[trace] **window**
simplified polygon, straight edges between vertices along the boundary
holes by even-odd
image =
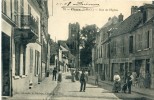
[[[18,0],[14,0],[14,20],[17,25],[18,25]]]
[[[20,0],[20,13],[21,15],[24,14],[24,1],[22,0]]]
[[[5,15],[7,12],[7,11],[6,8],[7,10],[6,0],[2,0],[2,11]]]
[[[117,49],[117,44],[115,40],[114,42],[114,55],[116,55]]]
[[[122,53],[120,54],[124,53],[124,38],[122,36],[120,40],[119,38],[120,42],[119,40],[119,46],[118,44],[119,48],[119,54]]]
[[[145,38],[146,42],[144,43],[146,43],[145,46],[146,48],[150,48],[152,44],[151,45],[152,41],[152,29],[148,31],[145,35],[146,35],[146,40]]]
[[[146,36],[147,40],[147,48],[149,48],[149,44],[150,40],[149,37],[150,39],[149,35],[150,37],[150,32],[148,30],[147,34],[147,38]]]
[[[15,75],[18,76],[20,75],[20,45],[21,44],[17,43],[15,45]]]
[[[129,53],[133,53],[133,36],[130,36],[129,39]]]
[[[153,34],[152,31],[153,33],[152,29],[150,29],[149,36],[149,48],[153,47],[152,46],[153,37],[152,34]]]
[[[31,8],[29,4],[28,7],[28,14],[31,15]]]
[[[141,50],[142,48],[142,34],[138,34],[137,37],[137,42],[136,40],[137,44],[137,50]]]

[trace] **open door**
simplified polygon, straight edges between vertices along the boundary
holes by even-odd
[[[1,66],[2,70],[2,89],[1,87],[2,91],[2,96],[9,96],[10,94],[10,71],[9,73],[10,67],[10,37],[4,33],[2,31],[2,40],[1,38],[2,42],[2,49],[1,47],[2,51],[2,54],[1,52],[2,55],[1,54],[2,59],[2,68]]]

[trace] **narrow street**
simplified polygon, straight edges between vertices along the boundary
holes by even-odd
[[[56,91],[55,89],[55,93],[54,96],[49,99],[53,98],[51,99],[54,100],[78,100],[82,99],[87,100],[94,100],[98,99],[96,100],[109,99],[117,99],[119,98],[114,95],[114,94],[107,90],[100,88],[97,86],[92,85],[88,84],[87,84],[86,88],[87,87],[85,92],[79,92],[80,88],[80,84],[79,81],[73,82],[71,82],[71,79],[63,79],[62,83],[61,83],[58,85]]]
[[[63,81],[59,84],[58,85],[55,90],[53,95],[46,98],[49,100],[49,99],[52,100],[82,100],[80,99],[85,100],[111,100],[115,99],[122,100],[141,100],[141,95],[134,93],[130,94],[118,93],[115,94],[111,92],[111,90],[109,86],[105,86],[105,90],[103,87],[99,86],[91,85],[92,84],[87,84],[86,89],[86,91],[84,92],[79,92],[80,88],[80,84],[79,81],[73,82],[72,83],[70,78],[67,78],[71,75],[67,74],[66,76],[63,76]],[[90,80],[88,81],[93,81],[91,80]],[[145,100],[144,98],[143,100]]]

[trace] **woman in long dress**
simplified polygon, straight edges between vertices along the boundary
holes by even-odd
[[[58,75],[58,80],[57,78],[58,83],[62,82],[62,73],[59,68]]]
[[[120,81],[121,79],[119,75],[118,76],[118,72],[115,72],[114,79],[113,78],[114,82],[112,91],[116,93],[119,93],[117,92],[121,90],[121,85]]]
[[[73,71],[72,74],[72,82],[75,82],[75,71]]]

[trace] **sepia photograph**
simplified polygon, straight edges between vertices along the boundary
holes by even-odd
[[[1,80],[0,86],[1,100],[154,100],[154,0],[1,0],[1,28],[0,26],[1,34],[0,64]]]

